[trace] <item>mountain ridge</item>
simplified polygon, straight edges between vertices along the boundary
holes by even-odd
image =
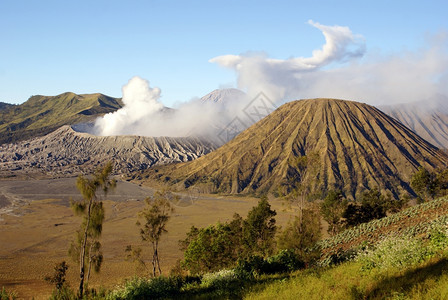
[[[377,107],[382,111],[396,119],[414,131],[428,141],[439,148],[448,149],[448,99],[445,97],[437,97],[426,101],[422,101],[413,103],[382,106]]]
[[[93,121],[97,117],[109,112],[115,111],[123,105],[120,99],[107,96],[99,93],[78,95],[71,92],[67,92],[56,96],[48,96],[36,95],[31,97],[25,102],[19,105],[15,105],[6,107],[0,111],[0,144],[5,143],[10,143],[44,135],[49,133],[64,125],[72,125],[77,123]]]
[[[168,163],[193,160],[215,149],[215,145],[199,138],[191,137],[180,138],[164,137],[120,136],[97,136],[73,130],[70,125],[65,125],[45,136],[12,144],[6,144],[0,145],[0,176],[7,176],[11,174],[31,174],[35,173],[52,177],[64,177],[93,172],[95,168],[111,160],[114,164],[114,174],[120,174],[125,175],[157,165]]]

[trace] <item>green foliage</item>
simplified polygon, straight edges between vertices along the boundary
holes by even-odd
[[[289,222],[285,229],[280,234],[278,238],[278,248],[284,250],[291,250],[306,263],[310,263],[321,255],[314,246],[321,237],[321,230],[320,217],[318,212],[310,209],[305,209],[302,213],[302,221],[299,217],[295,217],[293,222]],[[315,249],[312,251],[309,249]]]
[[[206,272],[211,272],[230,267],[235,264],[236,261],[241,254],[240,248],[241,242],[237,235],[241,228],[234,228],[228,223],[219,223],[199,230],[197,230],[194,226],[186,238],[191,240],[182,242],[188,245],[184,253],[184,258],[183,265],[194,274]],[[235,235],[235,230],[237,231]]]
[[[274,239],[277,228],[275,224],[276,223],[275,218],[276,212],[272,209],[265,196],[258,203],[258,205],[252,208],[249,212],[246,219],[243,222],[242,232],[244,252],[248,255],[260,255],[265,257],[273,253],[274,248]]]
[[[403,235],[429,235],[435,226],[445,226],[448,221],[448,198],[445,197],[411,207],[381,219],[371,221],[346,230],[329,238],[322,240],[317,243],[316,247],[320,248],[323,254],[320,264],[325,266],[331,264],[334,257],[347,258],[351,257],[350,252],[357,251],[358,248],[363,247],[365,243],[369,244],[373,244],[381,239],[381,233],[388,232],[392,232],[399,233]],[[345,248],[341,253],[341,248]],[[347,249],[346,245],[350,245]],[[347,256],[344,252],[348,252]]]
[[[429,255],[428,250],[419,239],[408,236],[398,237],[392,236],[386,238],[378,243],[373,249],[367,249],[359,254],[356,259],[361,263],[364,270],[370,270],[374,268],[385,270],[392,268],[402,268],[414,265],[423,261]]]
[[[248,257],[254,255],[258,255],[265,257],[274,251],[274,238],[276,230],[275,221],[274,217],[277,213],[272,210],[267,200],[263,198],[259,202],[248,214],[247,218],[243,220],[238,214],[234,214],[232,222],[220,223],[199,229],[193,226],[187,236],[185,240],[179,242],[181,250],[184,250],[184,258],[182,265],[193,274],[216,271],[234,266],[239,258]]]
[[[263,274],[273,274],[286,273],[301,269],[305,267],[305,263],[297,254],[290,250],[282,250],[276,255],[272,256],[265,259],[259,256],[255,255],[244,259],[240,259],[235,269],[236,273],[239,278],[245,279],[249,279],[257,276]]]
[[[288,162],[289,167],[287,173],[286,178],[282,185],[284,187],[279,189],[278,193],[282,195],[287,195],[287,198],[291,201],[297,201],[298,199],[302,201],[308,200],[312,193],[314,187],[318,185],[319,180],[320,157],[318,152],[312,152],[307,155],[303,155],[298,157],[290,158]]]
[[[399,212],[405,204],[406,200],[394,200],[390,194],[383,195],[377,188],[362,192],[359,204],[355,203],[349,203],[342,215],[346,227],[351,227],[377,219],[380,219],[386,216],[387,212]]]
[[[410,184],[419,197],[419,201],[427,201],[439,197],[448,195],[448,169],[440,169],[430,172],[426,169],[424,167],[420,167],[416,173],[412,176]]]
[[[143,225],[140,229],[140,236],[142,241],[150,243],[152,247],[152,260],[153,270],[152,275],[156,276],[158,270],[160,276],[162,273],[159,260],[158,246],[162,235],[167,232],[166,226],[174,209],[170,203],[170,202],[178,198],[167,191],[157,191],[153,197],[145,198],[146,208],[138,214],[139,218],[143,219],[144,223],[142,224],[137,220],[137,225]],[[134,255],[140,255],[142,251],[138,252],[134,251]],[[137,257],[137,261],[142,260]]]
[[[51,132],[64,125],[68,125],[80,123],[95,119],[99,115],[117,110],[122,104],[120,99],[113,98],[100,94],[82,95],[78,95],[71,93],[65,93],[57,96],[33,96],[23,104],[6,107],[0,110],[0,144],[5,143],[10,143],[31,138],[37,136],[42,136]]]
[[[78,298],[75,293],[69,286],[65,285],[58,289],[53,290],[52,294],[49,298],[49,300],[74,300],[78,299]]]
[[[432,253],[435,253],[448,249],[448,223],[435,223],[434,225],[433,223],[429,232],[429,238],[428,236],[429,242],[429,248]]]
[[[68,252],[71,257],[80,264],[80,285],[78,294],[81,298],[83,295],[84,285],[88,286],[91,268],[93,266],[95,272],[99,272],[103,259],[101,248],[101,244],[99,241],[102,231],[102,225],[105,217],[103,203],[97,198],[97,192],[100,188],[106,196],[108,191],[116,187],[116,179],[109,179],[113,168],[111,161],[103,167],[96,169],[92,178],[87,178],[81,175],[77,179],[76,184],[78,189],[83,197],[81,201],[71,201],[72,208],[76,215],[82,216],[82,222],[80,228],[77,232],[75,240],[71,244]],[[89,265],[86,271],[86,265]],[[87,271],[87,277],[84,276]]]
[[[344,197],[341,191],[329,191],[322,204],[320,208],[321,213],[325,221],[329,224],[328,231],[329,235],[333,235],[341,231],[343,226],[342,221],[342,216],[344,212],[347,207],[347,201]]]
[[[139,218],[143,219],[145,223],[141,226],[140,233],[141,239],[151,243],[160,241],[162,234],[167,232],[166,226],[174,209],[170,203],[169,198],[172,195],[165,191],[163,192],[158,192],[155,193],[154,197],[149,197],[145,199],[146,208],[139,213]],[[137,225],[142,225],[139,221]]]
[[[360,272],[360,264],[356,262],[345,263],[332,268],[299,271],[289,278],[283,278],[260,281],[253,285],[249,293],[244,295],[244,299],[306,299],[325,300],[392,299],[447,299],[448,293],[448,261],[445,257],[438,259],[431,259],[412,267],[393,269],[383,273],[371,272]]]
[[[15,292],[7,291],[3,286],[2,289],[0,291],[0,300],[14,300],[18,297],[17,296]]]
[[[212,273],[207,273],[203,275],[201,282],[201,286],[206,288],[220,290],[225,290],[233,288],[237,284],[239,284],[240,279],[235,271],[236,270],[226,270],[225,269]]]
[[[410,183],[411,186],[418,195],[422,200],[426,200],[435,196],[437,183],[435,173],[430,173],[427,169],[423,167],[419,167],[418,171],[412,176]]]
[[[128,300],[153,299],[158,299],[171,298],[179,293],[180,285],[178,281],[172,278],[162,277],[164,276],[160,276],[149,279],[143,278],[134,278],[127,281],[121,286],[112,291],[107,297],[107,299],[112,300]]]

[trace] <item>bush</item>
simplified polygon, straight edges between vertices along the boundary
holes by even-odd
[[[110,299],[153,299],[171,297],[179,293],[180,288],[182,284],[181,280],[174,278],[168,278],[160,276],[155,278],[150,279],[142,278],[134,278],[128,281],[122,286],[115,290],[111,292],[107,298]]]
[[[294,271],[305,267],[304,261],[299,258],[292,250],[281,250],[277,255],[267,258],[267,262],[270,267],[270,271],[274,273],[281,273]]]
[[[356,259],[360,261],[364,270],[369,270],[374,268],[385,269],[407,267],[418,263],[422,261],[430,255],[428,248],[424,246],[420,240],[412,236],[397,237],[391,236],[384,239],[377,244],[376,248],[372,249],[367,248],[367,249],[359,254]]]
[[[301,269],[305,267],[305,263],[291,250],[281,250],[277,255],[264,259],[259,256],[252,256],[246,259],[239,261],[237,266],[235,270],[240,278],[249,278],[257,275],[266,274],[274,274],[290,272],[296,270]]]
[[[15,292],[13,292],[7,291],[3,286],[2,289],[0,291],[0,300],[13,300],[17,297]]]
[[[435,254],[435,253],[439,252],[448,248],[448,230],[447,225],[443,225],[437,224],[433,226],[432,227],[429,236],[429,248],[431,252]]]
[[[78,298],[74,291],[71,288],[64,284],[60,289],[54,289],[51,296],[50,296],[49,300],[74,300]]]
[[[208,273],[203,276],[201,284],[202,287],[221,290],[225,290],[231,288],[232,286],[233,285],[239,281],[239,279],[235,270],[220,270],[220,271],[212,273]]]

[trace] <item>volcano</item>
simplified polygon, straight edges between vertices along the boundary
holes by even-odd
[[[329,99],[310,99],[290,102],[283,105],[275,111],[240,134],[235,138],[216,150],[192,162],[176,164],[153,168],[144,176],[149,180],[158,180],[182,189],[195,187],[203,191],[236,194],[267,193],[282,190],[290,191],[306,184],[312,193],[324,195],[328,191],[334,189],[343,191],[347,197],[355,198],[365,190],[375,188],[389,191],[396,197],[403,193],[414,194],[409,185],[412,174],[422,165],[430,170],[448,165],[448,157],[440,150],[395,119],[387,115],[375,107],[352,101]],[[300,163],[306,157],[314,157],[314,162],[306,167],[314,171],[305,172]]]

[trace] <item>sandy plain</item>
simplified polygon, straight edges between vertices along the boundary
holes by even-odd
[[[0,288],[4,287],[9,291],[15,291],[20,299],[47,299],[53,289],[43,278],[52,273],[55,264],[64,260],[69,264],[67,279],[70,286],[76,287],[78,283],[77,265],[67,254],[68,247],[80,225],[81,219],[75,216],[69,206],[69,198],[75,199],[80,197],[75,185],[76,178],[65,178],[61,179],[29,180],[0,180]],[[144,199],[153,193],[153,189],[119,180],[116,190],[105,199],[106,216],[101,240],[103,247],[104,262],[100,273],[91,275],[90,286],[96,288],[103,287],[109,289],[136,275],[144,275],[143,271],[138,271],[135,264],[125,260],[125,249],[127,245],[142,245],[138,233],[138,228],[135,224],[137,220],[137,214],[144,206]],[[177,242],[184,238],[191,226],[204,227],[217,222],[230,220],[235,212],[245,217],[247,213],[257,202],[256,198],[185,193],[180,195],[180,200],[174,204],[175,210],[168,225],[168,232],[162,239],[160,246],[162,269],[166,275],[182,255]],[[282,226],[289,220],[290,212],[282,202],[273,200],[271,204],[278,214],[277,223]],[[147,251],[148,262],[150,257]]]

